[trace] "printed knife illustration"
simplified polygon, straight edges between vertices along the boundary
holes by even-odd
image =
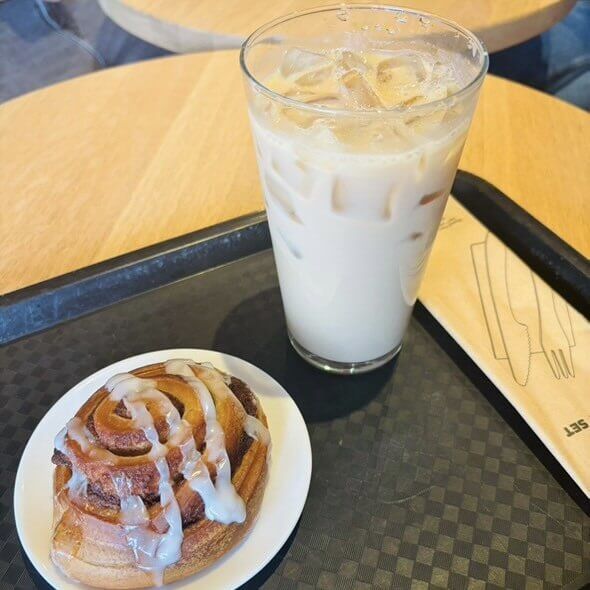
[[[529,267],[508,249],[506,249],[506,277],[510,307],[515,319],[520,323],[527,326],[529,337],[531,354],[541,352],[541,338],[536,301],[536,294],[533,279],[533,274]]]
[[[493,309],[496,317],[501,339],[512,374],[516,382],[521,385],[526,385],[529,376],[531,360],[531,344],[529,332],[527,325],[517,319],[512,309],[508,281],[508,251],[504,244],[488,231],[485,242],[485,252],[487,276],[488,277]]]
[[[485,248],[485,241],[483,242],[475,243],[471,245],[471,252],[473,264],[485,321],[494,358],[498,360],[507,360],[507,354],[502,339],[500,328],[493,304],[489,281],[487,273],[487,266]]]

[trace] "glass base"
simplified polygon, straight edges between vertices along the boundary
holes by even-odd
[[[315,367],[324,371],[331,373],[343,375],[354,375],[369,372],[378,368],[389,362],[398,354],[402,347],[401,343],[391,351],[375,359],[367,361],[345,363],[326,359],[312,353],[297,342],[289,331],[289,339],[296,352],[306,361]]]

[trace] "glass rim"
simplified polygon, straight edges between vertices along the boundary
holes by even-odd
[[[474,33],[450,19],[425,11],[400,6],[377,4],[342,3],[319,6],[289,13],[274,19],[262,25],[253,31],[241,45],[239,60],[241,69],[248,80],[252,82],[256,89],[272,100],[283,103],[285,106],[327,115],[364,117],[369,116],[381,116],[389,114],[414,114],[435,109],[448,104],[477,90],[483,81],[489,66],[489,54],[484,44]],[[439,22],[460,33],[472,41],[479,51],[482,57],[481,66],[477,74],[464,86],[447,97],[419,105],[385,107],[372,110],[358,110],[335,108],[323,105],[313,105],[283,95],[270,89],[254,76],[246,64],[246,52],[254,46],[253,42],[265,32],[276,26],[307,15],[328,12],[350,10],[382,10],[387,12],[411,14],[417,17],[426,17],[431,20]]]

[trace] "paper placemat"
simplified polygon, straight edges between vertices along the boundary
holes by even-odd
[[[586,495],[590,497],[590,364],[590,323],[542,280],[519,258],[452,197],[450,196],[420,291],[420,299],[436,319],[462,347],[517,410]]]

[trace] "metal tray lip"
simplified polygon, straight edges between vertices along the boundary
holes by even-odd
[[[75,283],[98,277],[105,273],[123,269],[139,263],[217,238],[248,228],[253,225],[266,222],[266,214],[262,212],[254,212],[160,242],[57,276],[5,294],[0,296],[0,307],[13,304]]]
[[[73,320],[202,272],[242,258],[270,247],[265,213],[256,212],[119,256],[16,291],[0,297],[0,347],[68,321]]]

